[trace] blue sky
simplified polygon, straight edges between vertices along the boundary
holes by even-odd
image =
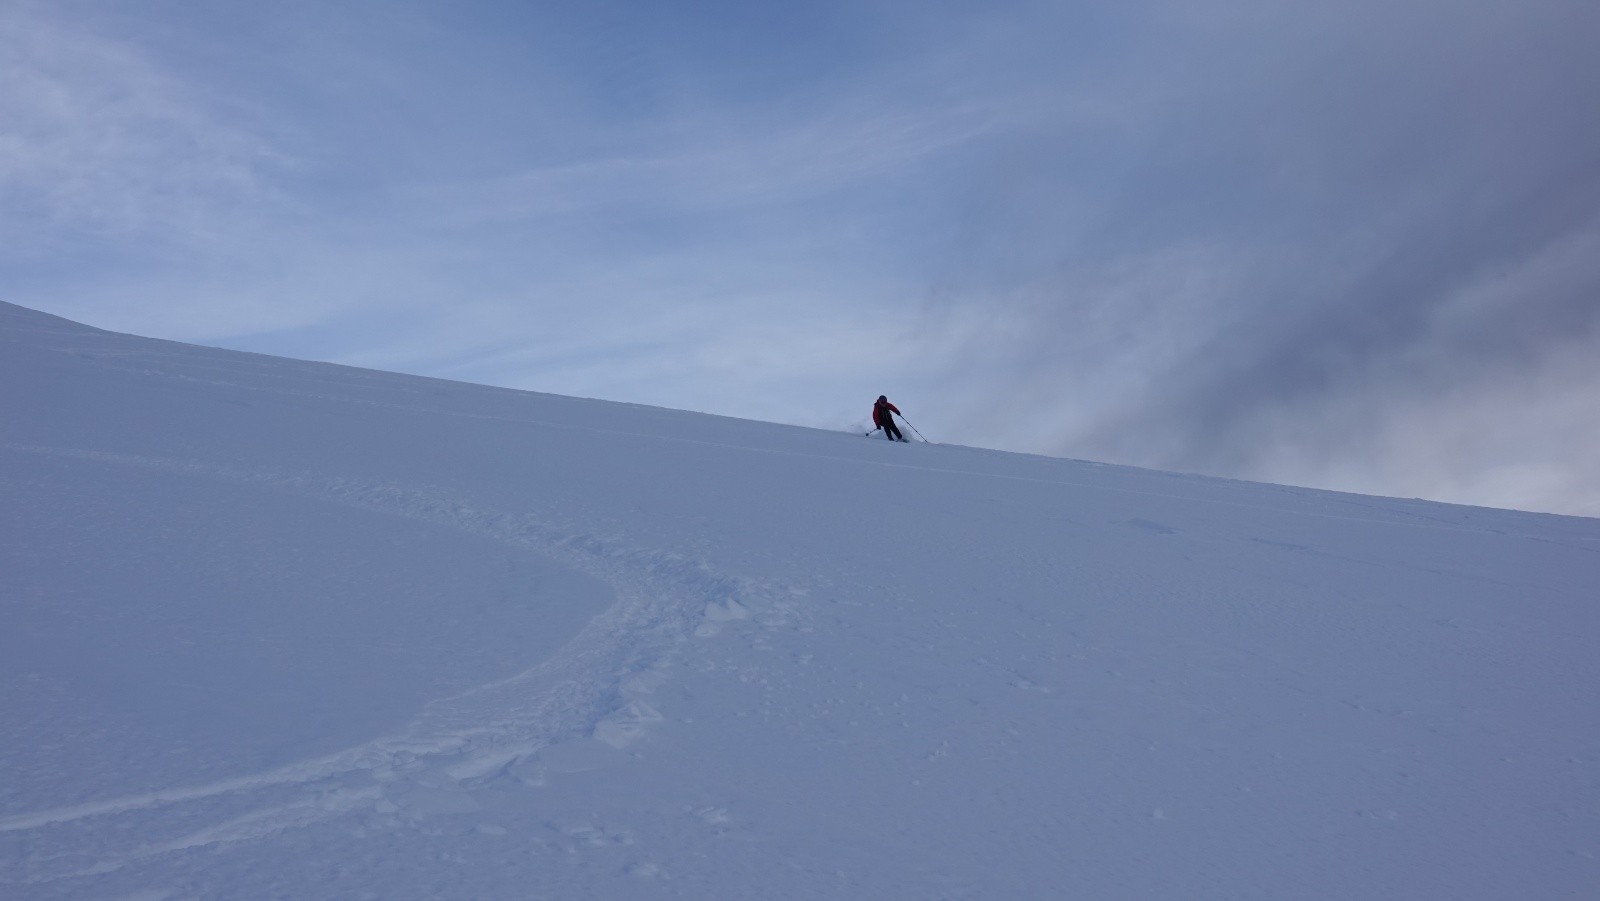
[[[886,392],[934,440],[1379,493],[1600,515],[1600,104],[1600,8],[1588,0],[1413,0],[1018,3],[275,2],[0,2],[0,298],[120,331],[516,387],[834,428],[865,424],[871,398]]]

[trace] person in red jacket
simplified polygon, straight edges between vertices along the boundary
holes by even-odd
[[[886,396],[880,395],[873,407],[873,420],[876,426],[884,431],[885,435],[889,440],[908,441],[903,435],[893,420],[893,414],[900,414],[898,408],[888,401]]]

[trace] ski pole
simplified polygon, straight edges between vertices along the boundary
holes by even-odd
[[[913,432],[917,434],[920,439],[924,441],[924,443],[930,443],[911,422],[902,415],[901,414],[901,419],[905,422],[907,426],[911,428]]]

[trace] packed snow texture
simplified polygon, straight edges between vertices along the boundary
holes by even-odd
[[[1600,521],[1314,491],[821,431],[291,361],[118,335],[0,304],[0,895],[9,898],[707,898],[1480,899],[1600,897]]]

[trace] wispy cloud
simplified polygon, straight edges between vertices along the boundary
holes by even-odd
[[[270,201],[275,195],[268,172],[290,163],[278,149],[233,121],[201,87],[175,79],[158,62],[132,44],[40,14],[42,5],[10,4],[0,20],[0,206],[6,256],[25,257],[58,250],[63,240],[171,239],[182,243],[209,238],[232,214]]]
[[[402,187],[398,199],[418,205],[412,215],[450,226],[496,224],[630,210],[670,210],[676,215],[697,215],[740,207],[767,206],[811,199],[870,180],[897,180],[930,158],[984,134],[992,125],[992,113],[980,107],[912,110],[898,109],[886,99],[881,105],[864,109],[829,109],[798,112],[774,121],[750,121],[749,117],[701,112],[693,122],[673,121],[670,135],[650,144],[645,153],[526,168],[493,177]]]

